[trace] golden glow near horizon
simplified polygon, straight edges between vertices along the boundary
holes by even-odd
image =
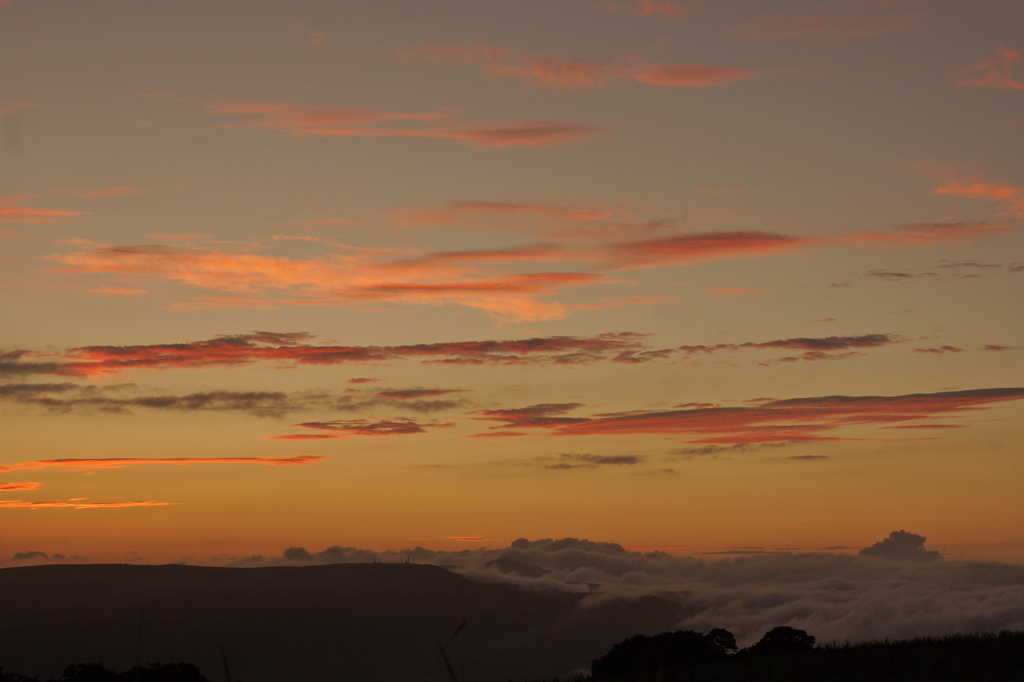
[[[105,561],[230,561],[291,546],[498,548],[518,538],[575,537],[684,554],[741,550],[852,551],[906,527],[952,557],[1024,561],[1021,442],[1024,411],[1024,241],[1024,63],[1024,4],[1007,0],[779,1],[767,13],[753,3],[562,0],[558,2],[180,2],[157,5],[114,0],[0,0],[0,546],[0,566],[28,550]]]

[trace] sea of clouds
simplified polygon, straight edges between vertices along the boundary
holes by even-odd
[[[749,645],[774,626],[787,625],[804,629],[823,643],[1024,629],[1024,566],[994,562],[948,561],[937,552],[924,549],[925,537],[904,531],[898,531],[858,554],[768,552],[713,559],[671,556],[663,552],[642,553],[614,544],[572,538],[535,540],[519,539],[506,548],[442,551],[421,548],[381,552],[336,546],[314,553],[300,547],[287,548],[280,557],[253,556],[233,562],[234,566],[252,566],[405,561],[445,566],[473,580],[509,583],[530,590],[562,590],[586,593],[581,605],[587,608],[608,600],[654,596],[677,603],[679,612],[677,628],[705,631],[722,626],[735,634],[741,645]]]

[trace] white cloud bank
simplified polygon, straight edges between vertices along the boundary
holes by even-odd
[[[1024,566],[989,562],[946,561],[936,552],[924,549],[925,537],[898,530],[858,555],[772,552],[713,560],[629,551],[617,544],[575,539],[516,540],[507,548],[449,552],[422,549],[380,552],[335,546],[317,553],[291,547],[278,558],[255,556],[234,562],[239,566],[408,561],[446,566],[474,580],[512,583],[527,589],[555,589],[586,593],[584,607],[612,599],[631,599],[649,595],[671,600],[680,606],[677,628],[702,631],[721,626],[733,632],[742,645],[749,645],[774,626],[788,625],[806,630],[821,642],[900,638],[977,631],[1024,630]]]

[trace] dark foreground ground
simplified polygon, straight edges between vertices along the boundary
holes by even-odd
[[[978,635],[956,635],[948,637],[821,647],[805,653],[761,656],[735,655],[726,661],[683,668],[653,670],[628,676],[604,677],[592,682],[810,682],[1014,682],[1024,679],[1024,632],[1006,632],[998,634]],[[197,667],[186,664],[151,664],[123,672],[119,675],[95,665],[80,664],[66,668],[62,676],[49,682],[207,682],[225,678],[218,675],[203,676]],[[41,682],[36,678],[26,678],[16,674],[5,675],[0,672],[0,682]],[[539,682],[583,682],[591,679],[581,674]],[[444,670],[437,673],[450,682],[453,675]],[[471,679],[454,673],[456,682],[467,682]],[[304,678],[288,678],[296,682]]]
[[[1024,682],[1024,632],[1005,632],[997,634],[964,635],[897,641],[822,646],[803,653],[765,656],[732,656],[729,660],[683,668],[654,670],[627,676],[603,678],[596,682]]]
[[[675,603],[653,597],[580,608],[580,594],[521,590],[507,585],[475,582],[439,567],[410,564],[337,564],[322,566],[232,569],[182,566],[77,565],[22,567],[0,570],[0,682],[60,680],[68,664],[100,663],[121,676],[93,678],[83,666],[63,679],[80,682],[202,682],[186,674],[160,675],[151,662],[188,663],[209,682],[226,680],[221,650],[225,652],[232,682],[374,682],[435,681],[482,682],[579,680],[569,672],[589,668],[592,660],[607,655],[612,645],[661,623],[660,630],[671,630],[681,615]],[[730,655],[726,660],[603,678],[599,682],[1024,682],[1024,632],[826,646],[790,655]],[[438,642],[445,643],[452,665],[451,674],[440,660]]]
[[[439,662],[437,642],[447,643],[461,622],[466,625],[448,647],[459,679],[487,682],[563,677],[603,655],[613,643],[655,626],[662,630],[672,629],[680,614],[676,603],[653,597],[580,609],[580,594],[520,590],[507,585],[478,583],[439,567],[413,564],[339,564],[307,567],[221,568],[183,566],[53,565],[0,569],[0,663],[6,672],[44,679],[58,678],[70,663],[102,662],[109,670],[122,671],[151,662],[195,664],[213,682],[224,680],[220,649],[225,650],[234,682],[373,682],[432,681],[450,679]]]

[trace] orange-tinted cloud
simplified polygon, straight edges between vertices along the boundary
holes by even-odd
[[[481,64],[486,73],[496,78],[509,78],[556,88],[586,88],[604,86],[619,81],[630,80],[663,87],[716,87],[754,78],[758,72],[729,67],[694,64],[647,64],[635,56],[599,61],[574,61],[552,56],[532,54],[493,46],[477,44],[467,47],[451,45],[436,45],[403,51],[399,57],[423,61],[473,63]]]
[[[25,490],[37,490],[42,484],[39,482],[11,482],[7,483],[0,483],[0,492],[5,492]]]
[[[311,455],[297,455],[284,457],[270,457],[252,456],[248,457],[192,458],[188,457],[174,458],[72,458],[41,460],[22,462],[0,467],[0,471],[31,470],[53,468],[113,469],[136,465],[153,464],[173,465],[214,464],[252,464],[268,466],[294,466],[311,464],[329,459],[327,457]]]
[[[495,410],[483,412],[479,418],[500,421],[502,429],[531,427],[548,428],[551,435],[603,435],[676,434],[689,436],[691,443],[716,444],[832,440],[841,439],[824,433],[846,426],[867,425],[888,425],[927,419],[938,415],[947,416],[967,413],[988,408],[997,403],[1024,399],[1024,388],[1001,388],[890,396],[834,396],[764,401],[753,407],[701,407],[664,411],[644,411],[605,415],[588,418],[567,418],[551,417],[577,405],[534,406],[515,410]]]
[[[974,241],[985,237],[1010,233],[1013,230],[1004,224],[985,221],[976,222],[950,222],[916,223],[895,226],[895,233],[879,233],[869,232],[857,233],[839,238],[840,241],[866,246],[888,246],[895,245],[918,246],[939,246]],[[934,193],[953,193],[937,190]]]
[[[1020,52],[1001,46],[996,56],[990,59],[983,60],[958,72],[962,76],[956,81],[957,85],[969,87],[982,87],[998,89],[1024,90],[1024,82],[1018,81],[1013,78],[1013,69],[1015,64],[1020,61]]]
[[[194,307],[242,307],[262,309],[282,304],[305,305],[348,305],[379,301],[459,305],[481,309],[500,319],[517,321],[555,319],[568,315],[568,308],[557,302],[541,301],[536,297],[548,294],[560,287],[594,283],[600,279],[599,275],[580,273],[541,273],[485,278],[476,270],[460,264],[460,257],[387,260],[391,250],[346,248],[328,256],[298,259],[197,248],[181,248],[163,245],[101,246],[88,245],[83,251],[49,257],[65,266],[61,272],[128,275],[169,279],[193,286],[235,292],[283,292],[302,295],[305,299],[254,299],[249,297],[208,300],[190,304]]]
[[[982,181],[971,182],[952,180],[933,190],[932,194],[945,195],[960,198],[980,199],[998,204],[1002,214],[1024,217],[1024,186],[1014,186],[998,185]]]
[[[0,508],[27,508],[31,509],[50,508],[95,509],[165,506],[174,505],[179,503],[149,501],[115,502],[98,503],[81,501],[49,501],[31,502],[16,500],[0,501]]]
[[[51,223],[67,221],[82,215],[89,215],[84,212],[37,208],[24,203],[24,197],[10,196],[0,196],[0,222],[23,223]]]
[[[661,64],[641,66],[632,76],[633,79],[646,84],[666,87],[683,87],[692,88],[717,87],[751,79],[757,76],[758,72],[731,67],[693,64]]]
[[[146,293],[148,292],[146,290],[138,289],[133,289],[110,287],[96,287],[86,290],[92,293],[122,295],[136,295]]]
[[[264,130],[291,136],[337,137],[344,136],[367,137],[399,137],[450,140],[477,147],[532,146],[556,146],[589,138],[606,132],[601,126],[572,122],[524,121],[487,124],[457,121],[450,110],[441,109],[426,113],[397,113],[347,107],[314,107],[246,101],[226,101],[206,105],[213,114],[233,116],[240,119],[222,126],[226,128]]]

